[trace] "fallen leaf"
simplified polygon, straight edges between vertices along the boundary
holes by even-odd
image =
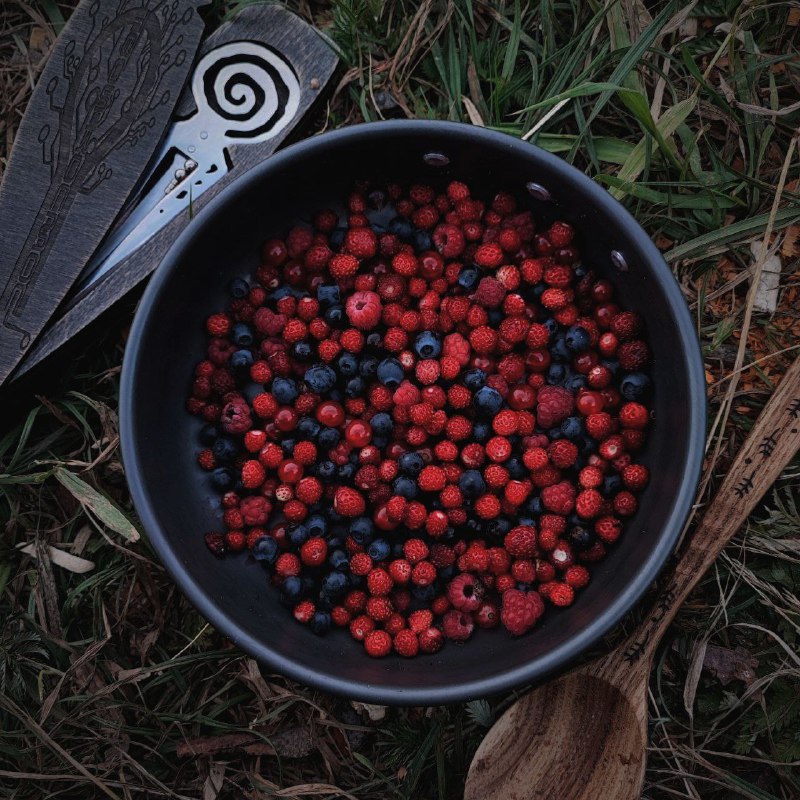
[[[786,25],[792,27],[796,27],[800,26],[800,8],[793,7],[788,10],[787,16],[787,20]]]
[[[737,647],[733,650],[728,648],[709,644],[706,649],[703,666],[707,670],[725,686],[734,679],[742,681],[746,686],[751,686],[757,676],[755,670],[760,662],[748,651],[742,647]]]
[[[47,552],[51,561],[55,564],[76,574],[82,574],[91,571],[95,566],[94,562],[76,556],[54,547],[47,545]],[[17,545],[21,551],[34,558],[38,558],[38,554],[33,543],[25,545]]]
[[[760,261],[762,266],[753,303],[753,307],[757,310],[772,314],[776,311],[782,266],[781,258],[777,253],[769,254],[764,252],[764,244],[760,241],[753,241],[750,246],[753,262],[753,269]]]
[[[369,704],[356,701],[351,701],[351,704],[355,711],[359,713],[366,713],[370,721],[375,722],[380,722],[385,718],[387,711],[387,707],[379,705]]]
[[[784,239],[781,245],[780,252],[784,258],[791,258],[800,255],[800,224],[796,224],[788,227],[786,230]]]

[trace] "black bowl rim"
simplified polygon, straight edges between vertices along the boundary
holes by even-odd
[[[309,138],[283,149],[232,182],[193,218],[165,255],[145,291],[135,316],[125,350],[120,387],[120,425],[121,451],[132,499],[146,534],[167,570],[200,613],[238,646],[275,671],[324,692],[373,703],[399,705],[439,705],[492,695],[543,679],[579,656],[619,623],[653,583],[676,546],[693,504],[704,452],[706,419],[705,380],[700,349],[691,317],[676,280],[657,248],[631,214],[601,186],[560,158],[520,139],[500,132],[461,123],[427,120],[395,120],[355,125]],[[617,217],[640,252],[668,301],[676,320],[688,376],[688,390],[694,412],[689,422],[686,468],[670,514],[659,533],[649,558],[626,590],[617,595],[610,605],[573,638],[535,660],[496,675],[441,688],[421,686],[413,690],[382,684],[366,684],[335,675],[332,670],[306,668],[272,650],[269,645],[245,632],[236,621],[216,607],[209,593],[191,579],[181,560],[172,549],[150,501],[141,476],[133,410],[136,393],[136,366],[149,314],[159,291],[179,264],[196,231],[222,207],[281,164],[332,143],[356,142],[365,137],[391,137],[397,134],[430,134],[432,125],[436,132],[470,137],[529,156],[533,154],[547,166],[578,183],[591,201]]]

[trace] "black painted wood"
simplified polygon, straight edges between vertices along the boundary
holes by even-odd
[[[295,71],[301,90],[299,107],[292,122],[275,138],[261,143],[236,145],[228,149],[233,168],[221,179],[193,201],[192,212],[196,213],[233,180],[270,156],[302,121],[321,98],[323,91],[330,82],[338,63],[335,53],[321,35],[295,15],[276,5],[246,6],[235,19],[215,31],[201,49],[203,54],[226,42],[243,40],[263,42],[281,53]],[[190,219],[188,208],[168,224],[97,283],[75,298],[43,334],[12,377],[16,380],[57,351],[143,282],[158,265],[162,257]],[[177,111],[182,116],[190,114],[194,107],[191,94],[186,92]]]
[[[159,142],[179,99],[202,34],[203,24],[196,9],[209,0],[85,0],[70,17],[39,80],[19,129],[0,192],[0,384],[20,361],[52,315],[112,223]]]

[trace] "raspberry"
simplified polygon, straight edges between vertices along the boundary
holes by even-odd
[[[442,628],[444,636],[456,642],[463,642],[469,639],[474,629],[474,623],[472,617],[467,613],[454,609],[445,614],[442,621]]]
[[[470,612],[475,610],[480,606],[485,590],[483,584],[474,576],[468,573],[460,573],[447,585],[447,596],[454,608],[460,611]]]
[[[453,259],[458,257],[464,250],[466,244],[463,232],[457,226],[450,224],[439,224],[433,232],[432,237],[434,245],[439,253],[446,259]]]
[[[364,640],[365,650],[369,656],[378,658],[387,656],[391,651],[393,643],[392,639],[388,633],[382,630],[373,630],[366,634]]]
[[[368,330],[376,326],[380,320],[382,309],[380,298],[376,293],[369,291],[360,291],[351,295],[346,302],[346,312],[351,324],[357,328],[364,330]]]
[[[524,634],[533,627],[544,612],[544,604],[538,593],[534,592],[525,593],[516,589],[510,589],[502,595],[501,623],[511,634],[516,636]]]
[[[496,243],[487,243],[479,246],[476,251],[474,257],[475,263],[484,268],[495,269],[501,265],[505,257],[502,249],[500,245]]]
[[[566,481],[562,481],[554,485],[543,488],[541,492],[542,505],[548,510],[561,515],[565,515],[570,513],[574,507],[575,493],[574,485]]]
[[[543,386],[538,392],[536,405],[537,423],[541,428],[549,429],[559,424],[571,414],[574,408],[574,402],[572,394],[561,386]]]
[[[484,277],[481,280],[473,297],[474,302],[485,308],[496,308],[502,305],[507,292],[506,288],[495,277]]]
[[[507,535],[504,540],[504,545],[507,552],[512,556],[519,558],[534,558],[537,554],[536,532],[533,527],[525,525],[514,527]]]
[[[365,510],[365,502],[363,496],[355,490],[348,487],[341,486],[337,489],[334,496],[333,505],[335,511],[343,516],[350,517],[356,517],[362,515]]]
[[[439,466],[427,465],[420,473],[417,480],[419,487],[424,491],[438,491],[444,488],[446,481],[445,473]]]
[[[360,258],[372,258],[377,254],[378,246],[378,240],[376,235],[370,228],[362,227],[358,227],[349,229],[345,235],[344,247],[345,252]]]

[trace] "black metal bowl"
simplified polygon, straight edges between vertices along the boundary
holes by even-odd
[[[426,121],[399,121],[356,126],[316,137],[285,149],[232,184],[199,213],[166,256],[143,296],[128,342],[122,376],[120,406],[122,452],[133,500],[147,535],[169,572],[201,613],[236,644],[270,668],[321,690],[379,704],[444,704],[487,695],[530,683],[562,668],[614,626],[641,597],[673,551],[692,504],[702,460],[706,415],[704,375],[693,323],[676,282],[657,249],[636,221],[598,185],[558,158],[510,136],[467,125]],[[256,267],[260,243],[270,235],[280,234],[318,208],[340,203],[356,178],[442,183],[454,177],[466,181],[477,196],[502,189],[514,192],[544,224],[561,217],[575,224],[584,261],[613,281],[623,304],[646,317],[653,354],[655,420],[643,458],[653,474],[639,510],[605,560],[593,567],[592,581],[569,610],[549,610],[532,634],[513,640],[503,629],[481,630],[464,647],[450,643],[434,656],[373,660],[341,630],[319,639],[281,607],[260,566],[245,555],[216,560],[203,545],[202,534],[222,527],[217,498],[195,463],[199,422],[183,410],[195,363],[205,351],[204,317],[225,306],[228,280]]]

